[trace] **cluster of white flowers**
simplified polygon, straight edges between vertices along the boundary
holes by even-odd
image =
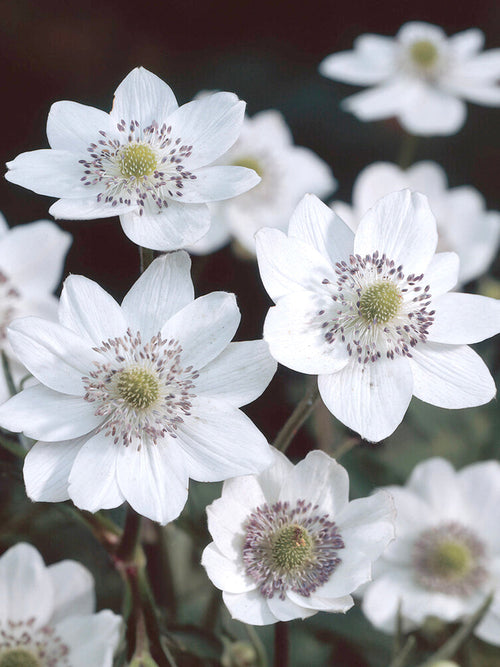
[[[367,166],[354,185],[352,204],[320,202],[337,187],[330,168],[309,149],[294,146],[289,129],[276,110],[244,118],[245,104],[230,92],[212,93],[179,107],[171,89],[155,75],[138,67],[118,86],[110,114],[71,101],[53,104],[46,129],[51,148],[21,154],[8,164],[8,180],[59,200],[49,208],[54,217],[84,220],[119,215],[125,235],[142,247],[161,251],[124,297],[121,306],[93,280],[75,274],[65,280],[59,302],[54,295],[71,237],[46,220],[9,230],[0,218],[0,345],[11,373],[0,382],[0,427],[36,440],[24,459],[26,495],[36,502],[72,501],[79,509],[95,512],[128,503],[137,513],[164,525],[178,517],[187,502],[189,479],[208,482],[225,480],[221,497],[207,508],[209,529],[214,541],[203,551],[202,563],[234,619],[257,625],[308,617],[320,611],[345,612],[361,594],[365,615],[381,630],[395,633],[398,609],[407,632],[421,626],[430,615],[451,622],[466,619],[494,592],[494,602],[475,630],[479,638],[500,645],[500,550],[495,511],[500,495],[500,464],[479,462],[457,474],[445,460],[433,459],[417,466],[406,488],[393,486],[350,502],[347,470],[324,452],[312,451],[294,467],[239,408],[260,397],[280,363],[303,374],[318,375],[318,391],[331,414],[367,441],[378,442],[392,434],[403,419],[412,396],[439,407],[456,409],[482,405],[495,397],[495,384],[484,361],[468,346],[500,332],[500,302],[488,297],[451,291],[481,275],[491,265],[500,239],[500,213],[487,211],[484,200],[473,187],[448,188],[446,173],[434,162],[421,162],[405,171],[387,162]],[[320,67],[325,76],[377,88],[347,99],[346,106],[364,121],[396,114],[405,128],[418,135],[455,133],[465,120],[464,99],[500,106],[500,51],[479,54],[483,34],[473,29],[448,39],[436,26],[409,22],[394,40],[370,34],[358,38],[354,51],[328,56]],[[35,548],[20,543],[0,558],[0,667],[111,666],[121,619],[107,610],[93,616],[93,581],[86,569],[71,560],[46,568]],[[217,291],[195,299],[188,252],[208,254],[233,238],[251,257],[256,253],[261,279],[275,305],[267,312],[262,340],[232,342],[241,319],[234,295]]]

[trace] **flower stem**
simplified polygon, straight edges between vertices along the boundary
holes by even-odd
[[[331,456],[338,461],[343,455],[347,453],[362,441],[359,437],[347,437],[332,453],[331,451]]]
[[[133,560],[138,545],[141,522],[141,516],[134,511],[132,507],[128,506],[124,530],[116,552],[117,559],[124,562],[128,562]]]
[[[8,359],[4,351],[1,352],[2,362],[2,367],[3,371],[6,381],[10,396],[13,396],[18,393],[17,389],[15,386],[12,376]]]
[[[407,638],[405,643],[399,652],[395,655],[393,659],[390,663],[389,667],[405,667],[408,659],[414,648],[416,644],[416,638],[412,635]]]
[[[418,139],[417,136],[409,133],[405,133],[401,144],[399,156],[398,161],[398,165],[403,169],[408,169],[414,161]]]
[[[286,452],[293,438],[299,429],[311,414],[320,397],[316,379],[315,377],[313,381],[309,383],[304,396],[298,404],[293,412],[280,431],[273,445],[281,452]]]
[[[289,662],[288,628],[286,622],[277,622],[275,626],[274,643],[274,667],[287,667]]]
[[[154,258],[154,252],[152,249],[146,248],[139,246],[140,258],[140,273],[142,274],[149,266],[153,262]]]

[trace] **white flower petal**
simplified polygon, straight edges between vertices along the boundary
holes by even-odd
[[[495,107],[500,106],[500,87],[487,83],[471,81],[468,79],[457,76],[446,81],[447,87],[452,94],[459,95],[471,102],[482,105]]]
[[[123,448],[121,444],[114,443],[112,436],[106,436],[103,430],[91,436],[81,448],[76,457],[70,473],[68,493],[75,505],[80,508],[91,512],[95,512],[101,509],[109,509],[121,505],[124,501],[124,497],[118,485],[116,472],[118,449]]]
[[[248,404],[260,396],[268,385],[276,371],[276,363],[270,354],[268,344],[263,340],[232,343],[217,357],[201,370],[200,376],[196,381],[196,391],[198,395],[203,395],[224,400],[236,407]]]
[[[402,603],[408,617],[409,606],[406,596],[407,595],[406,584],[411,575],[398,571],[394,568],[388,575],[378,578],[368,586],[363,596],[362,609],[364,614],[376,628],[393,635],[396,631],[396,622],[399,606]],[[411,624],[405,619],[405,631],[415,627],[415,623]]]
[[[320,588],[309,597],[306,597],[292,591],[287,591],[287,597],[300,606],[318,611],[344,613],[354,606],[354,602],[353,597],[349,595],[336,598],[323,598],[317,592],[323,590]]]
[[[321,63],[319,69],[321,74],[330,78],[348,83],[360,85],[369,85],[378,83],[388,77],[392,72],[394,67],[395,45],[393,39],[377,35],[366,34],[359,37],[355,40],[353,51],[347,51],[327,56]]]
[[[294,467],[290,460],[283,453],[271,446],[273,460],[272,464],[261,472],[258,477],[258,482],[264,494],[266,503],[271,505],[279,501],[282,486],[292,472]]]
[[[137,67],[128,74],[115,91],[113,106],[109,116],[116,122],[125,121],[127,126],[131,120],[137,121],[143,130],[155,121],[161,126],[168,116],[178,108],[177,102],[173,92],[169,86],[153,73],[142,67]]]
[[[448,42],[450,48],[456,56],[463,60],[472,56],[483,48],[484,44],[484,33],[480,30],[476,28],[472,28],[458,33],[450,37]]]
[[[26,623],[29,619],[33,619],[33,628],[37,630],[49,622],[53,610],[54,598],[51,581],[42,558],[36,549],[27,543],[19,543],[5,552],[0,559],[0,622],[4,628],[8,627],[9,622],[15,623],[19,621]]]
[[[322,198],[329,196],[338,186],[338,184],[332,173],[331,168],[311,150],[307,148],[298,146],[293,146],[283,154],[289,167],[286,177],[290,190],[298,195],[305,193],[311,193]]]
[[[393,260],[396,266],[403,265],[403,271],[407,276],[410,272],[418,275],[424,272],[433,256],[437,245],[437,237],[436,222],[425,196],[408,190],[392,193],[377,202],[363,217],[359,224],[354,243],[354,253],[363,257],[367,254],[371,255],[377,250],[379,255],[386,254],[388,259]]]
[[[489,544],[494,553],[500,553],[500,534],[497,529],[498,519],[496,512],[485,511],[485,508],[492,508],[500,506],[500,465],[498,461],[487,461],[473,464],[468,466],[457,473],[458,482],[464,502],[470,517],[470,522],[481,537]]]
[[[118,134],[109,115],[104,111],[82,104],[70,101],[60,101],[52,104],[47,121],[47,138],[52,149],[66,151],[87,157],[87,150],[91,144],[102,138],[99,134],[103,130],[108,136]]]
[[[476,406],[489,402],[495,395],[495,384],[486,366],[479,356],[469,346],[455,346],[428,342],[424,345],[418,345],[412,351],[413,357],[410,361],[414,382],[413,392],[416,397],[426,402],[439,407],[456,409]]]
[[[239,166],[212,166],[196,170],[196,179],[184,179],[181,196],[177,201],[194,204],[224,200],[237,196],[249,190],[257,185],[261,179],[254,170]]]
[[[239,100],[233,93],[220,92],[206,96],[201,99],[183,105],[169,116],[168,122],[172,127],[172,136],[180,138],[183,145],[192,145],[192,153],[184,162],[186,166],[190,170],[207,165],[225,153],[234,143],[238,137],[243,121],[245,109],[245,103]]]
[[[445,519],[451,519],[460,520],[464,513],[464,504],[462,500],[462,494],[457,475],[453,467],[447,460],[438,457],[434,457],[421,463],[415,467],[406,485],[409,490],[427,503],[430,509],[426,511],[427,515],[434,513],[433,520],[438,521]]]
[[[452,289],[457,283],[460,263],[458,255],[453,252],[445,252],[434,255],[427,268],[424,275],[424,281],[425,285],[430,285],[430,293],[434,299],[439,296]],[[435,306],[434,300],[432,304],[433,310]]]
[[[359,119],[363,121],[368,121],[377,120],[397,115],[401,110],[405,100],[409,94],[412,94],[413,82],[406,79],[391,79],[386,82],[369,90],[354,94],[344,99],[341,105],[344,109],[351,112]]]
[[[123,300],[122,309],[128,324],[133,331],[140,331],[142,336],[145,341],[158,333],[165,324],[169,318],[194,300],[194,290],[190,275],[191,263],[189,256],[186,252],[176,252],[156,258],[152,263],[133,285]]]
[[[365,583],[371,579],[371,558],[364,553],[353,548],[346,544],[346,549],[339,549],[337,555],[341,560],[326,582],[316,590],[317,596],[323,599],[333,598],[334,599],[343,597],[355,591],[360,585]]]
[[[466,104],[462,101],[444,91],[437,89],[426,84],[422,84],[412,91],[412,97],[408,99],[399,113],[399,119],[403,127],[412,134],[428,136],[435,135],[449,135],[457,133],[463,127],[466,117]]]
[[[288,232],[290,238],[296,238],[315,249],[329,262],[333,265],[344,259],[352,253],[354,236],[350,228],[327,206],[314,195],[306,194],[298,204],[290,220]]]
[[[191,417],[184,417],[177,430],[179,445],[183,451],[190,477],[199,481],[217,481],[230,477],[258,472],[270,464],[272,460],[271,451],[265,438],[247,416],[241,411],[222,401],[205,398],[192,399]]]
[[[167,208],[160,213],[149,215],[140,215],[134,212],[119,216],[124,233],[135,243],[143,247],[164,251],[176,250],[187,246],[197,241],[208,231],[210,222],[209,210],[207,204],[180,204],[170,199]]]
[[[48,573],[51,579],[54,593],[54,611],[51,618],[51,623],[55,623],[69,616],[93,614],[95,607],[94,579],[89,570],[80,563],[73,560],[64,560],[48,567]]]
[[[100,346],[109,339],[123,336],[127,329],[127,323],[120,307],[114,299],[95,282],[83,276],[71,275],[65,280],[61,295],[59,309],[59,317],[60,323],[80,336],[92,346]]]
[[[353,361],[341,371],[327,375],[319,375],[318,385],[321,396],[327,407],[340,421],[369,441],[377,442],[389,436],[401,422],[411,399],[413,382],[410,367],[407,359],[401,357],[391,360],[381,359],[374,363],[363,364]]]
[[[279,621],[284,622],[299,618],[303,619],[311,616],[317,613],[317,610],[309,609],[300,606],[287,597],[283,600],[276,594],[272,597],[267,599],[267,603],[271,612],[276,618]]]
[[[225,557],[217,547],[215,543],[210,543],[204,550],[202,556],[201,563],[205,568],[213,584],[219,589],[233,593],[243,593],[255,589],[255,581],[246,574],[241,564],[238,561]]]
[[[0,422],[2,426],[13,432],[22,432],[30,438],[52,441],[57,441],[71,439],[86,434],[102,422],[104,418],[95,415],[96,407],[79,397],[71,396],[54,391],[42,385],[36,385],[25,389],[0,406]]]
[[[269,309],[264,325],[264,338],[269,345],[270,352],[277,361],[294,370],[304,373],[313,374],[334,373],[346,367],[349,361],[347,350],[344,345],[329,342],[325,337],[325,329],[321,326],[325,318],[318,313],[328,313],[332,306],[332,300],[326,295],[303,291],[289,294],[280,298],[277,305]]]
[[[335,282],[336,277],[332,266],[316,249],[296,238],[290,238],[277,229],[263,228],[256,235],[256,251],[261,278],[267,292],[275,302],[287,293],[310,289],[315,290],[321,289],[322,280],[326,279],[331,282]]]
[[[410,187],[414,190],[425,194],[429,199],[432,209],[432,201],[436,198],[443,196],[448,187],[448,181],[446,173],[442,167],[433,161],[425,160],[412,165],[406,172]]]
[[[191,254],[202,255],[214,252],[226,245],[231,240],[231,235],[227,226],[221,207],[216,203],[209,204],[210,214],[210,227],[207,233],[196,242],[187,246],[186,249]]]
[[[267,601],[258,590],[246,592],[245,593],[235,594],[223,591],[223,600],[232,618],[252,625],[265,625],[274,623],[278,620],[271,611]]]
[[[500,600],[498,594],[487,613],[475,629],[474,633],[478,638],[495,646],[500,645]]]
[[[112,667],[114,652],[118,645],[122,621],[120,617],[108,610],[104,610],[90,616],[72,616],[58,623],[56,627],[56,632],[64,644],[70,647],[69,659],[71,660],[71,667],[88,667],[88,665],[98,665],[102,667]]]
[[[444,294],[433,300],[432,306],[435,310],[434,321],[429,331],[429,340],[437,343],[460,344],[467,344],[479,342],[495,335],[500,332],[500,300],[478,295],[457,293]]]
[[[385,491],[380,491],[371,496],[351,501],[335,518],[344,542],[348,546],[367,555],[372,561],[379,557],[394,537],[394,523],[396,516],[396,510],[391,495]],[[342,551],[338,555],[342,558]]]
[[[112,202],[98,201],[96,192],[93,196],[88,188],[84,193],[68,199],[60,199],[49,208],[49,212],[55,219],[78,220],[88,220],[96,218],[105,218],[128,213],[135,205],[120,204],[115,198]]]
[[[398,191],[403,189],[409,187],[408,178],[405,172],[396,165],[386,162],[376,162],[364,168],[357,178],[353,187],[352,200],[353,206],[359,215],[362,215],[380,199],[389,193]]]
[[[9,340],[17,356],[31,373],[41,382],[53,390],[81,397],[85,392],[82,377],[86,376],[98,357],[97,353],[93,352],[84,340],[68,329],[58,324],[33,317],[27,317],[15,320],[8,328],[8,334]]]
[[[69,499],[68,488],[68,481],[71,469],[78,453],[89,437],[85,436],[77,439],[60,442],[37,442],[29,451],[25,459],[23,471],[27,495],[32,500],[39,502],[61,502]]]
[[[164,340],[174,339],[179,341],[182,348],[181,356],[183,364],[190,365],[199,370],[222,353],[232,339],[240,322],[240,314],[234,294],[222,292],[214,292],[198,298],[187,305],[170,318],[161,331]]]
[[[185,458],[179,450],[177,443],[170,438],[165,438],[156,444],[147,441],[143,438],[142,446],[139,450],[133,442],[129,447],[119,446],[117,465],[118,483],[121,491],[127,501],[139,514],[165,525],[179,516],[186,502],[188,493],[188,475],[186,471]]]

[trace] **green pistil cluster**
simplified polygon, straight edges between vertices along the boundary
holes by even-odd
[[[130,143],[121,149],[119,155],[120,163],[120,170],[123,177],[128,178],[134,177],[139,178],[152,175],[158,166],[158,158],[155,152],[148,144],[138,143]]]
[[[289,525],[284,527],[276,533],[272,541],[271,553],[274,563],[280,568],[288,572],[292,572],[302,567],[310,559],[313,550],[311,537],[306,529],[297,525]]]
[[[368,323],[375,321],[382,323],[386,323],[398,313],[402,299],[401,295],[397,287],[391,281],[383,280],[370,286],[362,292],[359,304],[359,310],[364,320]]]
[[[146,409],[155,403],[159,396],[159,383],[157,378],[153,373],[146,369],[138,367],[134,367],[122,371],[119,375],[116,387],[119,395],[130,407],[141,410]]]
[[[438,58],[438,51],[435,45],[430,40],[418,40],[413,43],[410,48],[410,55],[412,60],[417,66],[425,69],[430,68],[435,64]]]
[[[450,581],[460,580],[466,577],[473,567],[473,558],[469,548],[464,544],[451,539],[442,542],[436,546],[435,550],[429,554],[427,564],[430,573],[439,578]]]
[[[42,667],[42,663],[38,659],[33,653],[25,649],[15,648],[17,649],[9,649],[5,652],[0,654],[0,667]]]
[[[232,163],[232,166],[238,166],[243,167],[254,170],[258,176],[262,177],[262,172],[263,170],[261,164],[255,158],[251,157],[244,157]]]

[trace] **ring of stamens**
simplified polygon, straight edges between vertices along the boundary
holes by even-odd
[[[35,628],[35,619],[31,618],[26,621],[10,621],[0,622],[0,667],[70,667],[69,657],[70,649],[55,632],[54,628],[48,625],[40,628]]]
[[[119,152],[120,170],[124,178],[128,178],[133,177],[138,178],[152,175],[158,165],[158,157],[150,146],[144,143],[132,143],[123,147]]]
[[[266,504],[257,508],[251,513],[245,526],[245,537],[242,554],[246,573],[255,580],[262,595],[267,598],[272,598],[276,594],[284,600],[288,589],[307,597],[328,580],[340,562],[337,552],[345,546],[335,523],[326,516],[317,513],[318,507],[299,499],[295,504],[287,502],[279,502],[271,506]]]

